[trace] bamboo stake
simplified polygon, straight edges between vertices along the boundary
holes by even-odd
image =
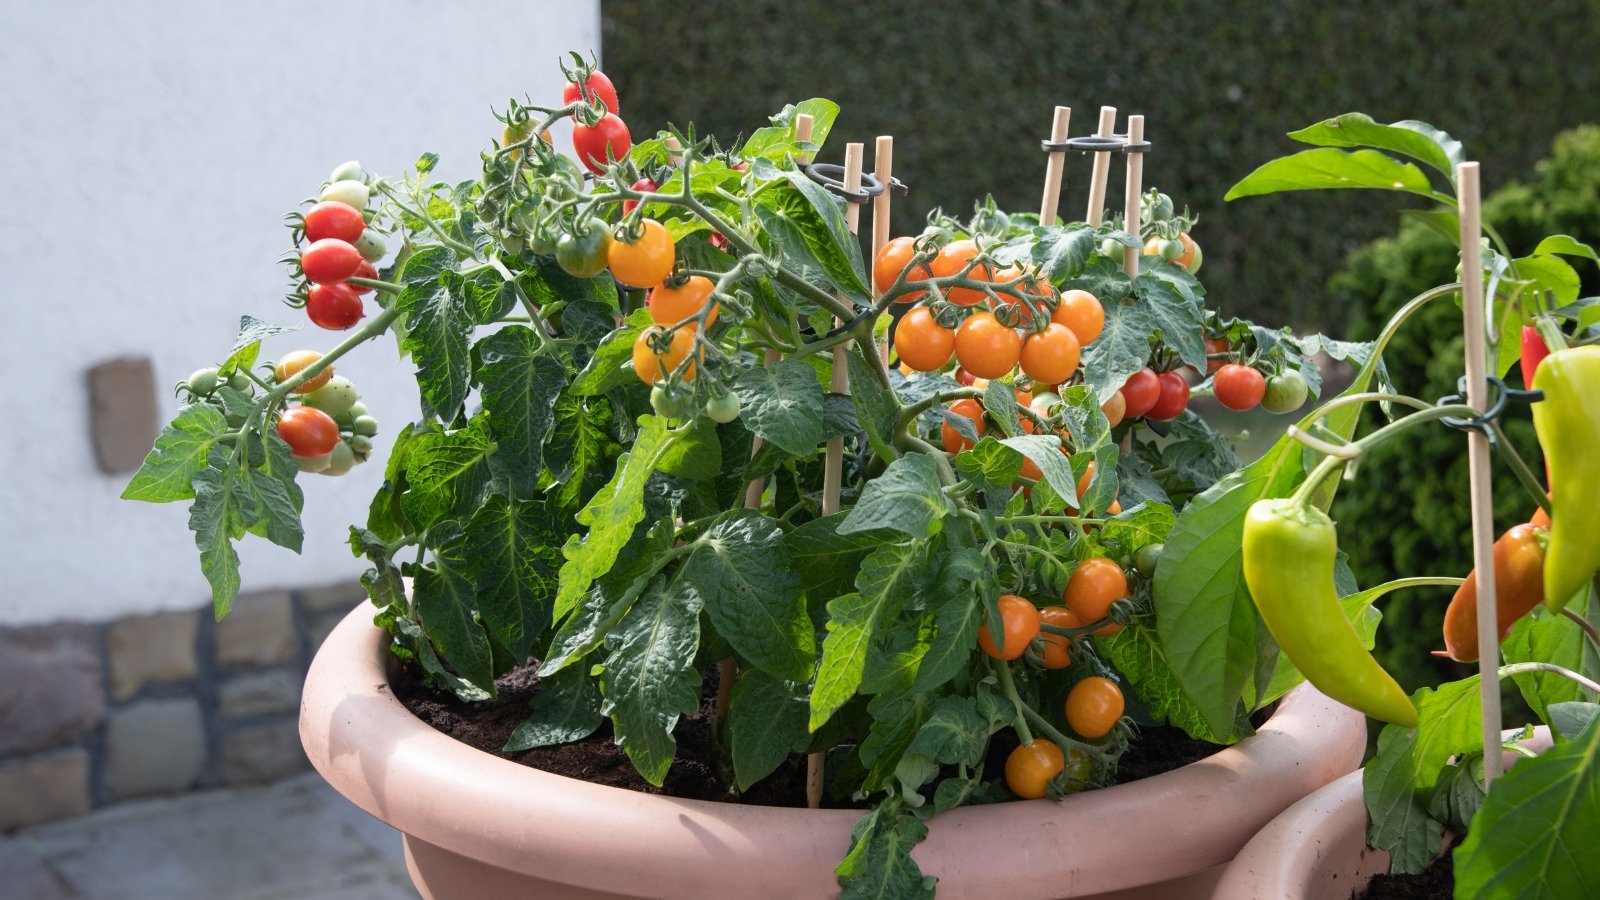
[[[1124,204],[1126,230],[1137,238],[1141,236],[1142,212],[1141,205],[1143,152],[1126,152],[1126,180]],[[1144,119],[1143,115],[1130,115],[1128,119],[1128,140],[1131,145],[1143,141]],[[1136,247],[1125,247],[1124,252],[1124,269],[1130,278],[1137,276],[1141,249]]]
[[[1483,433],[1468,431],[1468,449],[1473,551],[1478,592],[1477,619],[1485,781],[1486,786],[1501,774],[1501,700],[1498,674],[1499,648],[1493,554],[1494,532],[1488,437]],[[1481,252],[1481,223],[1479,163],[1467,162],[1457,166],[1459,210],[1467,404],[1481,412],[1487,408],[1486,333]]]
[[[884,191],[873,199],[872,239],[871,248],[873,262],[871,276],[876,279],[876,257],[889,238],[892,191],[890,187],[892,180],[893,140],[892,136],[879,136],[875,143],[874,173]],[[879,348],[881,359],[887,364],[890,354],[892,328]]]
[[[1101,151],[1094,154],[1093,165],[1089,189],[1088,206],[1085,217],[1086,223],[1097,227],[1102,223],[1106,190],[1110,165],[1110,151]],[[1100,111],[1097,136],[1108,137],[1114,135],[1115,123],[1117,111],[1115,107],[1103,106]]]
[[[1046,226],[1053,225],[1058,215],[1059,204],[1066,154],[1064,150],[1050,152],[1048,156],[1047,169],[1040,210],[1040,224]],[[1050,142],[1055,143],[1063,142],[1068,138],[1071,108],[1056,105],[1052,124]]]
[[[844,438],[839,436],[830,439],[826,445],[821,512],[825,517],[838,512],[840,507]],[[820,808],[823,792],[825,753],[820,751],[808,754],[806,791],[808,808]],[[848,143],[846,147],[843,178],[844,189],[851,192],[860,190],[864,150],[862,143]],[[832,372],[831,391],[836,394],[848,393],[847,350],[843,345],[832,350]],[[846,222],[853,235],[859,233],[860,204],[846,203]],[[836,319],[836,324],[844,324]]]
[[[737,676],[737,662],[731,657],[719,662],[719,679],[714,722],[718,726],[725,720],[731,699],[731,691]],[[744,499],[745,508],[760,509],[765,488],[765,478],[756,478],[748,485]],[[814,120],[810,114],[796,114],[795,131],[797,141],[810,141],[813,132]],[[779,358],[777,351],[769,349],[765,357],[765,365],[769,367],[775,364]],[[752,458],[763,445],[760,436],[754,436],[752,443]]]

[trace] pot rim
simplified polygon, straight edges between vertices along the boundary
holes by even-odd
[[[416,718],[390,691],[386,669],[388,633],[371,623],[377,608],[363,601],[329,634],[308,670],[300,721],[301,740],[314,767],[334,788],[362,809],[414,838],[494,866],[555,881],[622,893],[641,889],[663,896],[709,896],[733,883],[808,895],[837,895],[833,869],[848,851],[851,827],[864,813],[859,810],[810,810],[674,798],[588,783],[521,765],[460,743]],[[1289,805],[1358,765],[1365,745],[1365,718],[1304,684],[1290,691],[1256,734],[1195,763],[1156,776],[1052,801],[1038,800],[956,808],[929,821],[929,836],[912,853],[923,870],[954,896],[1048,897],[1136,887],[1181,877],[1229,861],[1255,833]]]

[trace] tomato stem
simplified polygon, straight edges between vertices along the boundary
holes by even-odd
[[[998,660],[993,667],[1003,694],[1009,699],[1015,710],[1016,714],[1013,726],[1023,743],[1029,743],[1034,739],[1028,724],[1027,708],[1021,699],[1014,682],[1008,661]]]
[[[404,289],[404,285],[381,280],[356,276],[346,279],[347,283],[369,287],[389,293],[401,293]]]

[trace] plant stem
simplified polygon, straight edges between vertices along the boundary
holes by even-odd
[[[1012,703],[1016,712],[1016,717],[1013,726],[1023,743],[1029,743],[1034,739],[1028,724],[1026,705],[1021,699],[1016,687],[1007,660],[998,660],[994,667],[1002,692]]]
[[[386,281],[356,276],[346,279],[347,283],[369,287],[388,293],[399,293],[404,290],[404,285]]]
[[[1519,482],[1533,498],[1539,507],[1549,516],[1551,509],[1550,499],[1547,492],[1539,482],[1537,477],[1507,437],[1497,420],[1490,425],[1496,438],[1496,449],[1501,452],[1502,458],[1508,465]]]
[[[390,324],[401,315],[400,309],[396,306],[385,309],[369,321],[361,328],[325,354],[321,358],[270,390],[257,405],[258,408],[269,407],[302,383],[314,377],[330,366],[336,360],[364,342],[385,332]]]
[[[1500,667],[1497,674],[1501,679],[1523,673],[1541,672],[1559,675],[1577,684],[1592,693],[1600,694],[1600,684],[1558,665],[1542,662],[1523,662]]]
[[[1478,410],[1463,404],[1454,404],[1443,406],[1432,406],[1382,427],[1362,438],[1336,449],[1339,454],[1326,456],[1292,495],[1294,501],[1303,505],[1308,503],[1311,495],[1321,483],[1340,466],[1379,445],[1393,437],[1419,425],[1448,417],[1470,417],[1478,415]],[[1303,441],[1310,437],[1301,433],[1296,436]]]
[[[1585,633],[1595,648],[1600,651],[1600,628],[1581,615],[1569,608],[1563,608],[1561,615],[1575,622]]]

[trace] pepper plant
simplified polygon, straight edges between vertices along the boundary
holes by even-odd
[[[1600,834],[1600,705],[1600,581],[1600,470],[1593,464],[1600,446],[1600,298],[1579,298],[1580,279],[1571,262],[1600,264],[1593,247],[1568,235],[1553,235],[1519,257],[1490,229],[1484,246],[1487,371],[1499,378],[1520,362],[1524,382],[1537,394],[1515,394],[1500,382],[1498,392],[1530,403],[1548,474],[1548,487],[1502,434],[1495,415],[1484,416],[1455,397],[1433,401],[1373,387],[1381,371],[1372,356],[1349,390],[1308,413],[1259,460],[1220,481],[1181,510],[1156,573],[1153,611],[1183,688],[1209,721],[1220,723],[1273,689],[1281,674],[1296,668],[1324,692],[1387,723],[1364,773],[1370,844],[1390,851],[1394,872],[1420,872],[1438,855],[1446,828],[1468,836],[1453,855],[1457,897],[1571,897],[1600,882],[1600,863],[1588,849]],[[1486,793],[1478,675],[1407,696],[1369,655],[1378,616],[1370,604],[1389,591],[1421,585],[1458,585],[1445,619],[1442,654],[1463,661],[1479,659],[1476,578],[1418,574],[1358,592],[1336,589],[1336,532],[1329,517],[1339,477],[1382,477],[1382,472],[1356,468],[1366,450],[1420,427],[1478,427],[1491,437],[1496,463],[1508,466],[1528,492],[1532,519],[1506,530],[1493,552],[1503,679],[1510,677],[1557,742],[1554,750],[1520,763]],[[1433,208],[1408,212],[1455,241],[1460,230],[1454,179],[1464,157],[1460,143],[1424,122],[1381,124],[1362,114],[1346,114],[1289,135],[1315,148],[1266,163],[1231,189],[1229,199],[1295,190],[1366,188],[1402,191],[1428,199]],[[1462,296],[1462,283],[1427,290],[1398,311],[1377,340],[1378,351],[1425,304]],[[1356,439],[1360,408],[1380,403],[1390,421]],[[1504,746],[1523,752],[1532,727],[1519,730]],[[1179,636],[1204,620],[1212,628],[1185,643]]]
[[[295,329],[246,317],[231,353],[181,386],[186,401],[124,493],[135,500],[192,502],[190,522],[220,618],[241,583],[232,543],[249,533],[298,550],[303,471],[338,475],[369,455],[380,415],[359,402],[360,372],[333,369],[353,346],[391,334],[416,374],[423,416],[394,430],[383,483],[349,540],[396,655],[463,699],[492,697],[497,675],[535,659],[542,685],[510,749],[583,739],[609,718],[615,739],[648,782],[660,785],[675,757],[674,726],[701,706],[702,683],[715,668],[726,703],[719,734],[732,792],[745,791],[797,754],[824,754],[830,796],[874,803],[838,873],[847,894],[926,895],[932,888],[908,855],[932,814],[969,802],[1063,795],[1109,782],[1138,725],[1171,723],[1208,740],[1233,741],[1251,732],[1248,716],[1296,683],[1288,667],[1236,669],[1192,655],[1191,623],[1151,601],[1207,587],[1169,558],[1195,558],[1191,510],[1243,476],[1230,441],[1187,408],[1191,395],[1291,411],[1319,388],[1316,352],[1374,365],[1370,348],[1264,328],[1206,310],[1193,218],[1158,191],[1147,193],[1137,235],[1114,216],[1101,226],[1005,213],[986,203],[965,223],[935,211],[925,232],[887,243],[869,268],[839,199],[809,175],[839,110],[825,99],[789,106],[730,150],[684,127],[633,141],[610,82],[575,57],[563,106],[510,102],[476,179],[436,181],[431,153],[398,178],[341,165],[310,210],[291,216],[290,303],[343,341],[258,366],[264,343]],[[571,116],[580,166],[554,148],[547,129]],[[842,441],[835,496],[826,445]],[[830,390],[836,365],[848,369],[849,393]]]

